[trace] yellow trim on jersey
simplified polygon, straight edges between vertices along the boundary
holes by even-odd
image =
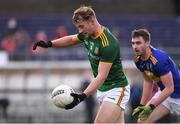
[[[107,42],[106,39],[102,33],[101,37],[103,38],[102,43],[103,41],[105,45],[104,46],[104,47],[107,46]]]
[[[157,76],[155,76],[152,72],[148,71],[144,71],[144,74],[155,82],[160,82],[161,80],[161,78]]]
[[[104,33],[102,34],[105,38],[105,39],[107,46],[109,45],[109,41]]]
[[[81,43],[84,42],[78,38],[78,40],[77,41]]]
[[[121,94],[118,100],[117,104],[119,107],[121,103],[123,98],[125,95],[125,88],[124,86],[121,92]]]
[[[99,37],[101,38],[103,47],[105,47],[109,45],[109,42],[107,38],[103,32],[102,35]]]
[[[101,29],[99,32],[95,37],[91,36],[92,39],[97,39],[103,32],[105,28],[104,27],[103,25]]]
[[[112,62],[110,62],[100,61],[100,63],[110,64],[111,63],[112,65]]]
[[[78,35],[77,37],[77,41],[81,43],[84,42],[78,38]]]
[[[152,55],[151,54],[150,58],[154,65],[155,64],[158,62],[156,58]]]
[[[100,36],[100,39],[101,37],[103,47],[105,47],[105,42],[103,41],[105,41],[104,37]]]
[[[134,59],[135,63],[139,61],[140,56],[135,56]]]

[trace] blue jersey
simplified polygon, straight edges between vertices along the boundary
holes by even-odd
[[[135,63],[137,67],[140,71],[145,73],[148,77],[158,84],[158,87],[159,85],[161,91],[165,88],[162,82],[161,81],[160,77],[168,73],[169,72],[171,72],[173,77],[174,85],[174,91],[171,95],[172,98],[180,98],[180,70],[179,72],[178,68],[174,62],[165,52],[155,48],[151,47],[151,52],[149,58],[146,60],[142,60],[139,55],[135,57]]]

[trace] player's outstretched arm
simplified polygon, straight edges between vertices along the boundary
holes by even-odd
[[[62,47],[66,47],[74,45],[81,43],[78,38],[77,35],[71,35],[67,36],[57,39],[50,41],[39,41],[35,42],[33,46],[33,50],[36,50],[37,47],[49,48],[50,47],[58,47],[56,48]]]
[[[97,76],[90,84],[82,94],[72,93],[71,92],[71,96],[74,98],[73,102],[68,105],[66,105],[65,109],[71,109],[77,105],[87,97],[94,93],[97,89],[98,88],[100,87],[107,77],[110,69],[112,65],[112,63],[108,63],[100,62],[98,69],[98,74]]]
[[[92,94],[103,84],[107,77],[111,68],[112,64],[113,63],[104,62],[100,62],[98,68],[98,76],[97,74],[96,78],[93,79],[89,85],[84,91],[84,93],[88,96],[90,96]]]

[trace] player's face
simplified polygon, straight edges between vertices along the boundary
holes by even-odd
[[[132,47],[136,55],[138,55],[142,56],[146,54],[146,51],[149,46],[149,42],[145,42],[143,38],[144,37],[139,36],[141,37],[138,37],[132,38],[132,42],[130,43],[132,43]]]
[[[92,30],[94,29],[93,26],[91,19],[90,21],[80,21],[74,25],[77,27],[77,28],[79,32],[79,33],[83,33],[84,35],[88,37],[92,36],[94,31]]]

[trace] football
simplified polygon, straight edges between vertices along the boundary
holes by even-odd
[[[70,86],[66,85],[59,85],[61,86],[57,86],[52,92],[52,100],[55,106],[57,106],[59,108],[65,108],[66,105],[71,103],[73,101],[73,97],[69,94],[74,93],[74,91]]]

